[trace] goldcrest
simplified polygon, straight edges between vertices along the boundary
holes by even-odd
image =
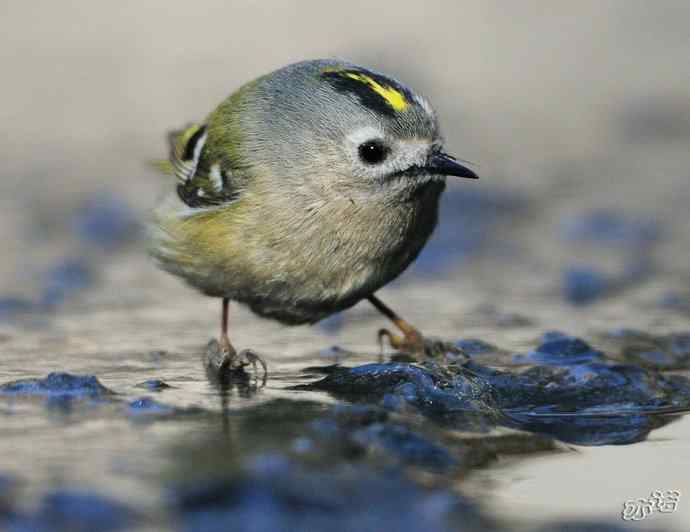
[[[155,209],[151,226],[151,253],[161,268],[179,277],[208,296],[222,298],[221,346],[231,368],[239,366],[251,353],[237,354],[228,337],[228,302],[235,301],[249,307],[254,313],[289,325],[310,324],[347,309],[365,298],[395,323],[402,335],[379,331],[394,348],[422,357],[426,351],[423,335],[375,296],[376,291],[400,275],[416,258],[437,225],[439,201],[447,176],[477,179],[477,174],[444,152],[437,116],[426,98],[388,76],[340,60],[312,60],[289,65],[241,86],[203,120],[171,135],[170,170],[177,178],[175,190]]]

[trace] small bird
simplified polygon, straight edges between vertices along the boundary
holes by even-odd
[[[220,347],[229,368],[237,369],[260,358],[248,349],[238,354],[228,337],[228,307],[231,300],[248,306],[254,313],[289,325],[312,324],[366,299],[401,330],[402,336],[383,329],[379,331],[379,343],[386,339],[393,348],[422,358],[426,354],[424,336],[376,297],[375,292],[401,274],[415,260],[437,225],[439,201],[447,176],[477,179],[477,174],[443,151],[443,141],[435,112],[425,98],[391,77],[341,60],[311,60],[288,65],[248,83],[229,96],[202,122],[170,134],[170,161],[159,165],[177,177],[176,189],[154,210],[150,234],[151,253],[161,268],[181,278],[208,296],[222,298]]]

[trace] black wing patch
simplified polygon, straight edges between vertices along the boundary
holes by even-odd
[[[220,205],[231,201],[237,198],[238,194],[232,183],[231,172],[222,167],[220,163],[209,163],[204,156],[204,152],[207,135],[206,125],[194,124],[179,132],[175,132],[170,136],[171,146],[171,153],[170,160],[178,179],[177,192],[178,196],[187,206],[199,208]]]
[[[204,143],[205,141],[204,136],[206,132],[206,126],[202,125],[197,128],[194,132],[192,132],[187,141],[183,146],[182,161],[191,161],[195,160],[195,151],[201,139],[204,138]],[[196,157],[197,161],[198,161],[198,156]]]
[[[189,180],[184,183],[178,184],[177,189],[178,195],[183,202],[191,207],[206,207],[219,205],[233,201],[238,197],[238,192],[233,189],[230,177],[226,171],[217,164],[208,172],[197,170],[197,173]]]

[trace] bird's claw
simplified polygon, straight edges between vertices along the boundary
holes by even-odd
[[[263,358],[254,351],[250,349],[245,349],[237,353],[237,352],[227,338],[221,337],[220,341],[211,340],[207,349],[207,363],[214,367],[216,372],[221,373],[229,372],[233,373],[238,372],[243,372],[245,367],[251,365],[255,375],[259,375],[258,366],[260,365],[262,369],[262,380],[265,384],[267,377],[267,365]]]
[[[394,349],[403,353],[411,355],[421,361],[425,359],[428,355],[425,339],[421,333],[415,329],[412,329],[402,336],[391,333],[388,329],[380,329],[378,332],[378,341],[380,348],[380,357],[382,360],[385,350],[385,339],[387,339],[390,346]]]
[[[224,367],[230,371],[242,371],[246,367],[251,365],[255,375],[258,375],[258,365],[261,365],[263,372],[263,380],[266,380],[267,374],[267,365],[261,356],[251,349],[243,349],[238,353],[230,346],[231,351],[224,351]]]
[[[467,355],[458,347],[454,344],[437,339],[431,339],[423,336],[420,332],[415,329],[404,335],[396,335],[385,329],[378,330],[378,340],[380,348],[380,356],[379,360],[383,361],[385,350],[385,339],[387,339],[390,346],[394,349],[402,353],[415,357],[418,362],[423,362],[433,359],[441,358],[447,362],[456,362],[465,363],[468,359]]]
[[[234,361],[235,366],[230,369],[242,369],[251,364],[254,374],[258,375],[258,365],[261,365],[263,373],[262,379],[265,383],[267,376],[267,365],[263,358],[254,351],[250,349],[245,349],[235,356]]]

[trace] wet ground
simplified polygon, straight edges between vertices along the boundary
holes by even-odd
[[[663,10],[623,1],[582,3],[547,13],[539,3],[425,3],[402,10],[393,2],[357,8],[364,24],[334,32],[332,19],[351,20],[355,3],[278,5],[266,19],[262,5],[216,3],[206,12],[189,3],[112,7],[44,6],[43,18],[17,4],[3,26],[0,57],[5,75],[0,113],[7,124],[0,184],[0,227],[4,260],[0,262],[0,531],[203,530],[595,531],[651,530],[685,532],[690,521],[690,259],[690,117],[687,104],[687,5],[667,1]],[[449,184],[437,233],[414,266],[378,296],[440,345],[438,356],[421,365],[389,351],[381,359],[375,333],[388,323],[365,303],[313,327],[285,328],[233,306],[230,325],[236,347],[256,349],[269,363],[269,379],[221,375],[206,365],[208,341],[217,334],[221,303],[203,297],[155,269],[146,256],[141,232],[147,211],[169,184],[146,168],[146,161],[164,154],[163,132],[197,118],[242,81],[293,60],[341,55],[397,75],[429,95],[439,109],[450,152],[475,162],[480,181]],[[256,27],[272,37],[257,47]]]

